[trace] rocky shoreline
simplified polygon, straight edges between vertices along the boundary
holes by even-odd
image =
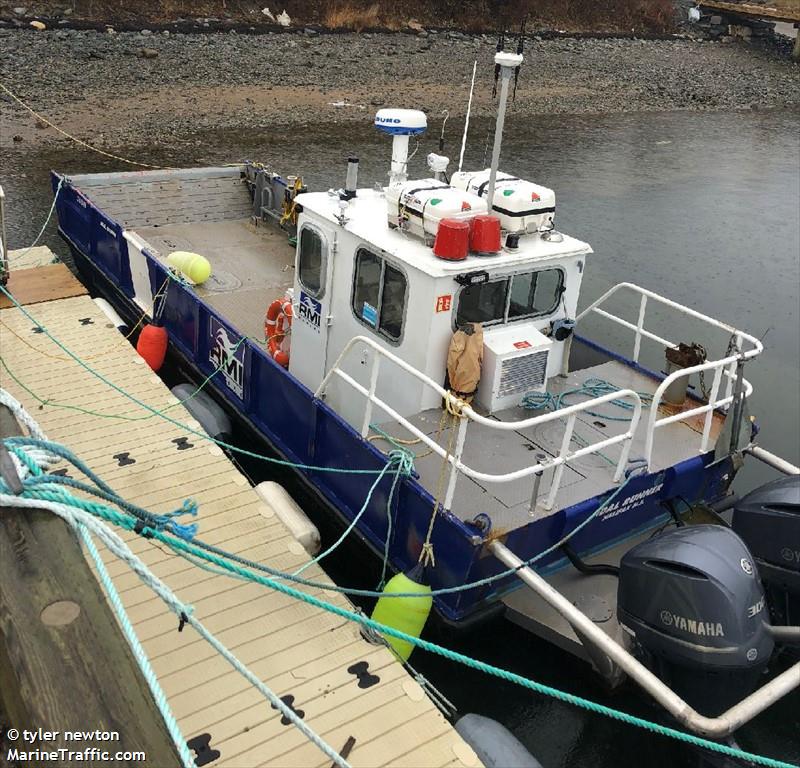
[[[166,146],[206,131],[268,128],[361,121],[380,105],[417,106],[436,118],[446,109],[454,117],[464,113],[473,61],[478,61],[475,101],[475,117],[491,115],[494,37],[453,32],[321,34],[313,29],[256,35],[176,33],[165,31],[110,32],[70,29],[40,31],[0,28],[0,82],[62,129],[102,148]],[[552,113],[579,114],[679,110],[722,110],[796,107],[800,102],[800,66],[789,59],[790,43],[775,39],[711,42],[685,37],[656,40],[609,38],[538,38],[529,41],[513,108],[519,116]],[[0,91],[0,148],[59,145],[67,140]]]

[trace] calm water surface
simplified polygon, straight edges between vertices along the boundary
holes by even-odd
[[[765,352],[745,373],[756,389],[750,404],[761,428],[761,444],[791,461],[800,463],[800,117],[796,112],[747,112],[739,113],[670,113],[581,117],[555,116],[522,119],[509,116],[501,168],[557,190],[557,228],[590,242],[596,252],[588,261],[582,296],[584,306],[618,281],[632,281],[764,338]],[[707,765],[692,751],[675,742],[548,699],[417,652],[412,661],[451,696],[461,712],[475,711],[504,721],[547,768],[610,768],[645,765],[651,768]],[[353,151],[361,158],[361,187],[386,180],[391,142],[371,129],[367,112],[362,123],[275,134],[268,131],[187,137],[180,150],[161,150],[140,159],[177,165],[234,162],[245,158],[271,162],[280,173],[301,173],[311,188],[342,186],[346,156]],[[502,625],[465,640],[447,640],[462,651],[561,688],[652,719],[660,714],[630,689],[609,697],[580,664],[509,625]],[[9,236],[12,248],[28,244],[37,233],[50,205],[48,168],[74,173],[115,168],[101,157],[71,148],[43,151],[16,146],[3,156],[0,177],[9,197]],[[800,761],[800,694],[793,695],[737,733],[740,744],[747,749],[794,762]],[[704,341],[712,351],[723,352],[727,338],[701,335],[689,324],[658,325],[667,319],[655,313],[655,331],[676,341]],[[464,168],[482,167],[488,124],[478,122],[472,131]],[[742,493],[775,476],[769,469],[750,460],[736,481]],[[364,578],[344,553],[330,567],[339,583],[354,584]],[[424,139],[412,164],[412,174],[424,175],[424,156],[436,149],[437,125]],[[613,328],[598,326],[594,335],[629,351],[633,340]],[[460,126],[452,120],[445,154],[458,155]],[[66,259],[67,253],[51,224],[43,240]],[[658,368],[663,364],[662,350],[648,350],[646,361]],[[271,474],[262,464],[246,468],[261,481]]]

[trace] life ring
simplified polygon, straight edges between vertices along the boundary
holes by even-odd
[[[289,337],[291,329],[293,313],[291,301],[285,297],[273,301],[268,307],[265,318],[265,337],[267,344],[267,349],[272,358],[284,368],[288,368],[289,362]]]

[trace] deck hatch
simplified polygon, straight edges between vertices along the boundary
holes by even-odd
[[[532,354],[503,360],[501,366],[501,377],[497,396],[505,396],[540,387],[544,383],[546,374],[548,354],[548,350],[541,350]]]

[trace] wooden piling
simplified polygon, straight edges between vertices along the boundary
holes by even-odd
[[[66,523],[49,511],[21,508],[0,508],[0,708],[7,718],[4,750],[32,751],[65,749],[82,753],[95,747],[98,752],[143,752],[147,759],[114,759],[115,766],[179,766],[179,758],[146,684],[102,592],[83,555],[75,535]],[[21,434],[15,418],[5,406],[0,406],[0,438]],[[110,761],[95,753],[87,760],[66,757],[51,762],[55,765],[109,766]],[[26,740],[24,732],[41,729],[59,735]],[[84,736],[72,740],[65,732],[83,731]],[[96,730],[106,735],[85,736]],[[35,758],[25,764],[44,764]],[[119,734],[107,741],[106,734]]]

